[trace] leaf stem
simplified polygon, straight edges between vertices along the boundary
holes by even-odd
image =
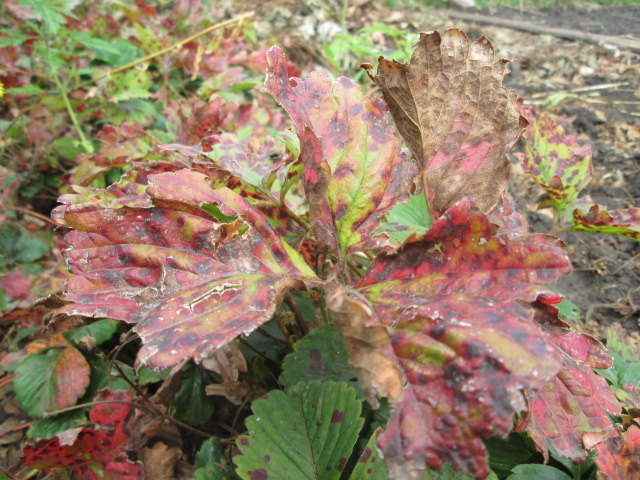
[[[290,293],[287,293],[284,298],[284,302],[289,308],[292,312],[301,331],[305,335],[309,334],[309,329],[305,321],[304,322],[304,317],[299,307]]]
[[[54,412],[45,413],[42,418],[44,418],[79,409],[90,407],[101,404],[111,404],[115,403],[122,404],[126,404],[138,409],[146,411],[149,413],[158,415],[175,424],[198,435],[208,439],[212,437],[212,435],[197,429],[170,416],[159,410],[140,403],[121,400],[100,400],[98,401],[90,402],[61,409]]]
[[[217,29],[225,27],[229,25],[254,16],[254,11],[250,11],[234,17],[230,19],[210,26],[170,46],[160,50],[129,63],[107,72],[92,79],[86,81],[80,84],[76,87],[77,89],[89,85],[102,79],[110,76],[115,73],[118,73],[155,58],[180,47],[187,43],[191,42],[199,37]]]
[[[69,100],[66,89],[62,84],[56,68],[54,67],[50,49],[50,41],[48,32],[45,32],[44,39],[47,65],[48,65],[55,84],[59,91],[62,97],[68,114],[76,131],[79,136],[82,147],[86,153],[92,153],[94,149],[92,144],[86,138]]]
[[[310,232],[311,228],[309,224],[296,214],[285,204],[281,204],[282,207],[284,211],[291,219],[305,230],[305,231]]]

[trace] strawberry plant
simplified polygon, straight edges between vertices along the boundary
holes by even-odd
[[[543,113],[538,120],[529,112],[530,125],[525,132],[525,154],[519,154],[525,170],[546,192],[548,196],[541,204],[552,206],[554,214],[554,229],[623,235],[640,241],[640,208],[635,207],[608,211],[606,207],[594,203],[588,195],[578,199],[579,192],[590,182],[592,174],[591,149],[588,144],[579,145],[575,137],[565,133],[563,128]]]
[[[49,472],[69,472],[81,478],[141,478],[138,447],[160,430],[167,404],[179,409],[180,427],[206,424],[215,413],[201,389],[239,406],[252,402],[244,434],[231,425],[232,440],[219,433],[202,444],[194,465],[194,478],[247,479],[332,479],[511,478],[585,478],[598,468],[602,478],[621,479],[631,468],[625,459],[638,448],[638,428],[631,401],[624,402],[621,368],[599,341],[572,328],[557,307],[563,300],[547,286],[572,267],[557,238],[532,233],[505,193],[509,178],[509,151],[527,127],[514,95],[501,86],[509,62],[495,58],[493,46],[484,36],[473,43],[458,29],[422,34],[408,64],[381,58],[377,69],[363,65],[383,97],[369,97],[354,80],[313,71],[303,79],[291,76],[291,66],[280,47],[267,50],[264,89],[290,117],[293,135],[279,115],[216,96],[176,115],[178,129],[160,135],[140,126],[104,127],[100,151],[85,158],[51,217],[67,230],[64,257],[71,274],[62,293],[48,298],[47,328],[61,331],[109,318],[130,326],[139,342],[119,346],[136,359],[116,369],[144,397],[148,383],[160,384],[147,408],[161,420],[155,423],[133,415],[134,395],[130,390],[101,390],[89,418],[96,426],[60,431],[25,447],[25,465]],[[88,375],[95,370],[79,350],[78,335],[66,333],[15,354],[15,391],[34,415],[72,405],[93,388]],[[46,363],[49,396],[30,403],[28,379]],[[91,180],[115,165],[124,167],[120,180],[100,189]],[[62,390],[72,361],[83,369],[72,390]],[[113,343],[115,329],[111,322],[91,334]],[[224,452],[224,442],[238,448],[232,459]],[[624,409],[629,421],[616,424]]]

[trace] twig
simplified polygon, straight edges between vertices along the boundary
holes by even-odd
[[[560,38],[564,38],[600,44],[612,44],[620,48],[625,48],[636,52],[640,52],[640,41],[632,39],[623,38],[553,27],[486,15],[450,10],[445,10],[441,12],[450,18],[488,24],[534,33],[553,35]]]
[[[56,222],[50,218],[38,213],[22,207],[16,206],[5,206],[6,210],[7,209],[18,211],[34,217],[44,221],[56,227],[65,226]]]
[[[610,83],[594,85],[589,86],[563,90],[555,90],[543,92],[539,92],[529,95],[530,98],[544,98],[550,94],[571,93],[579,93],[612,89],[622,86],[630,85],[628,82],[620,82],[616,83]]]
[[[263,327],[259,327],[255,330],[262,335],[276,342],[286,346],[288,347],[291,345],[286,340],[278,337],[272,334],[264,328]]]
[[[2,437],[8,434],[16,432],[20,430],[22,430],[31,426],[34,422],[35,421],[30,421],[25,423],[15,426],[4,432],[0,432],[0,437]]]
[[[633,262],[640,257],[640,254],[638,254],[636,255],[627,261],[622,265],[610,274],[614,275],[616,274],[623,269],[628,265]]]
[[[170,416],[159,410],[140,403],[120,400],[101,400],[77,405],[61,409],[54,412],[45,413],[42,418],[44,418],[79,409],[90,407],[101,404],[112,404],[116,403],[121,404],[126,404],[139,409],[147,411],[147,412],[161,416],[167,420],[181,427],[207,439],[212,437],[212,435],[197,429]]]
[[[180,41],[172,45],[117,68],[109,71],[92,79],[85,81],[74,88],[78,89],[102,79],[111,76],[112,74],[122,72],[142,63],[153,59],[194,40],[201,36],[218,29],[254,16],[254,12],[250,11],[227,20],[208,27],[187,38]]]

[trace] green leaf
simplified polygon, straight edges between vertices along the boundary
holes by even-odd
[[[69,160],[75,160],[77,155],[84,152],[77,139],[69,137],[63,137],[55,140],[50,144],[57,154]]]
[[[50,438],[66,430],[80,426],[87,422],[88,407],[84,409],[77,409],[57,415],[52,416],[34,421],[26,433],[27,437],[34,438]]]
[[[376,446],[377,436],[383,430],[379,427],[371,437],[357,463],[350,477],[350,480],[388,480],[388,473],[384,464],[384,462],[379,453]]]
[[[47,92],[35,84],[29,84],[21,87],[15,87],[7,89],[5,92],[6,95],[18,94],[27,95],[33,95],[45,93]]]
[[[203,443],[195,458],[194,465],[195,470],[193,480],[237,480],[239,478],[224,456],[222,447],[217,438],[213,437]]]
[[[539,464],[532,464],[528,465],[520,465],[513,468],[513,474],[509,476],[507,480],[572,480],[569,475],[551,466]]]
[[[27,39],[38,38],[31,35],[24,35],[21,31],[7,28],[0,29],[0,30],[5,36],[0,37],[0,48],[3,48],[12,46],[16,47],[22,45]]]
[[[532,461],[533,453],[529,448],[521,435],[512,433],[505,439],[495,437],[488,439],[485,443],[490,453],[489,462],[490,468],[502,478],[507,477],[514,467],[520,464],[530,463]]]
[[[46,243],[36,237],[30,236],[24,228],[17,224],[9,222],[5,222],[0,228],[0,266],[7,264],[18,263],[30,263],[38,260],[48,253],[49,247]]]
[[[115,103],[127,101],[136,98],[151,98],[153,94],[149,91],[151,87],[151,78],[147,71],[133,69],[125,72],[113,74],[111,78],[115,84],[115,88],[109,96],[109,100]]]
[[[92,338],[96,345],[100,345],[110,339],[116,331],[120,323],[114,320],[104,319],[91,324],[80,327],[74,330],[62,333],[69,342],[77,343],[83,341],[83,339]]]
[[[71,0],[20,0],[19,3],[22,7],[32,8],[36,17],[42,22],[45,29],[46,35],[55,36],[58,32],[66,23],[65,15],[72,18],[76,18],[73,14],[69,6]]]
[[[258,400],[253,404],[253,415],[246,420],[250,435],[239,438],[238,445],[243,454],[234,458],[238,467],[237,471],[244,480],[259,478],[276,478],[282,480],[338,480],[351,452],[364,422],[360,417],[362,402],[357,400],[355,390],[344,383],[314,381],[310,383],[300,383],[284,391],[271,391],[266,398]]]
[[[314,380],[351,382],[355,385],[357,381],[356,373],[349,361],[346,344],[334,325],[324,324],[311,332],[294,345],[294,351],[284,358],[283,371],[278,382],[285,387],[294,385],[300,382],[309,382]]]
[[[157,113],[152,101],[139,98],[132,98],[128,100],[119,102],[111,107],[111,109],[107,111],[108,115],[108,121],[115,124],[120,124],[126,121],[132,123],[137,122],[144,126],[151,125]]]
[[[80,352],[72,346],[61,345],[29,356],[22,360],[16,369],[17,376],[14,382],[14,390],[18,401],[26,413],[33,417],[40,417],[45,413],[67,407],[76,403],[88,387],[90,378],[90,367]]]
[[[410,195],[409,202],[398,204],[387,214],[385,222],[382,222],[376,233],[384,233],[397,242],[401,244],[414,233],[418,238],[424,235],[432,225],[431,219],[427,204],[424,195]]]
[[[124,39],[111,39],[107,41],[90,37],[92,39],[82,42],[85,46],[94,50],[96,60],[104,62],[112,68],[116,68],[128,64],[143,56],[142,50],[136,45]]]
[[[206,372],[203,368],[192,365],[184,372],[181,387],[176,396],[173,404],[176,410],[175,418],[196,425],[202,424],[208,421],[213,414],[214,410],[212,398],[206,395],[204,387],[210,383]]]

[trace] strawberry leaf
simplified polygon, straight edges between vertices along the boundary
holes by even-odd
[[[65,237],[71,248],[64,253],[73,275],[68,281],[65,299],[71,303],[57,310],[57,318],[70,315],[115,319],[133,323],[144,344],[139,353],[138,362],[156,368],[167,368],[186,358],[201,359],[242,333],[247,334],[270,318],[283,294],[290,289],[303,287],[305,281],[316,282],[316,278],[301,256],[279,238],[262,214],[237,194],[226,188],[212,190],[205,175],[185,169],[175,172],[147,176],[134,172],[129,174],[128,180],[106,190],[90,191],[79,198],[69,195],[61,198],[68,204],[58,209],[57,216],[76,229]],[[222,214],[238,220],[221,220],[203,210],[205,204],[215,204]]]
[[[620,415],[621,407],[604,378],[594,372],[593,368],[606,368],[611,366],[611,359],[605,347],[594,338],[574,331],[552,314],[537,312],[548,342],[555,346],[562,359],[562,367],[559,373],[539,390],[526,392],[529,403],[529,419],[519,429],[527,430],[539,451],[548,459],[549,449],[560,456],[579,463],[585,460],[592,445],[615,433],[610,415]]]
[[[579,145],[574,136],[565,134],[564,129],[551,119],[547,114],[543,113],[539,119],[529,118],[532,122],[525,132],[525,153],[517,155],[522,161],[524,170],[539,184],[546,190],[552,200],[554,211],[560,216],[576,200],[579,193],[589,182],[592,176],[591,149],[590,144]]]
[[[241,437],[237,443],[243,455],[234,457],[239,475],[246,480],[275,478],[309,480],[326,480],[339,479],[349,457],[364,422],[360,415],[362,403],[356,399],[356,390],[342,383],[316,381],[309,383],[301,383],[289,388],[286,392],[278,391],[270,392],[267,397],[253,403],[253,415],[246,420],[250,435]]]
[[[423,195],[410,195],[409,202],[398,204],[386,215],[386,219],[380,226],[376,233],[385,233],[392,239],[399,244],[404,244],[410,237],[418,238],[422,237],[431,227],[432,223],[428,208]]]
[[[304,80],[288,78],[286,57],[277,46],[267,52],[267,76],[264,87],[283,107],[292,119],[297,128],[304,165],[303,175],[307,199],[310,205],[310,219],[316,238],[342,255],[384,246],[384,237],[373,235],[383,215],[399,201],[406,197],[411,187],[410,183],[416,171],[414,164],[400,155],[399,142],[388,125],[386,105],[379,99],[375,100],[364,95],[360,87],[352,80],[341,76],[333,84],[325,73],[313,72]]]
[[[130,461],[121,449],[128,436],[126,421],[131,410],[131,405],[119,403],[105,407],[103,403],[95,406],[90,416],[93,422],[103,426],[97,429],[87,428],[78,428],[66,431],[48,440],[39,440],[34,445],[29,444],[24,447],[25,465],[39,470],[61,474],[66,471],[71,471],[79,478],[91,480],[135,480],[141,478],[142,472],[141,465]],[[132,392],[122,391],[111,394],[104,390],[97,400],[106,401],[131,402],[133,398]]]
[[[369,440],[352,473],[348,480],[388,480],[388,474],[382,458],[376,446],[377,438],[381,431],[379,427],[373,434]]]
[[[27,356],[20,363],[16,369],[17,377],[14,381],[14,390],[18,401],[26,412],[33,417],[42,417],[44,413],[61,409],[75,404],[88,387],[90,378],[90,367],[82,354],[75,348],[67,343],[61,338],[61,343]]]
[[[460,199],[467,197],[472,200],[474,211],[488,213],[497,206],[508,183],[510,164],[506,155],[522,132],[525,122],[515,105],[515,96],[501,86],[503,77],[508,71],[507,60],[495,59],[493,46],[485,36],[471,44],[460,29],[448,29],[444,33],[434,32],[422,33],[410,62],[406,64],[381,58],[376,75],[370,65],[365,65],[372,80],[378,84],[398,128],[408,147],[421,168],[422,182],[432,218],[438,217]]]
[[[595,233],[611,234],[625,236],[640,241],[640,208],[635,207],[633,208],[608,211],[604,209],[599,205],[592,205],[586,215],[581,209],[576,209],[573,214],[573,224],[570,228],[571,230]]]
[[[356,287],[361,287],[351,295],[362,296],[370,302],[374,313],[364,320],[369,327],[383,325],[391,329],[393,355],[408,384],[387,428],[378,442],[393,478],[415,478],[426,465],[438,469],[443,462],[449,462],[456,470],[482,478],[489,474],[483,438],[506,435],[513,428],[513,414],[526,409],[523,391],[526,387],[539,388],[556,373],[559,367],[559,357],[532,318],[532,313],[518,303],[518,299],[533,300],[544,290],[542,285],[571,270],[569,260],[557,247],[543,244],[514,242],[495,235],[495,229],[484,215],[471,215],[470,201],[462,201],[437,220],[421,242],[411,243],[398,254],[378,257]]]
[[[352,382],[356,377],[355,371],[350,363],[345,342],[334,326],[325,324],[312,331],[293,346],[295,351],[285,357],[282,369],[283,371],[279,379],[279,384],[286,387],[301,382],[309,382],[314,380]],[[358,388],[357,384],[352,384],[353,387]]]
[[[634,423],[628,431],[618,436],[609,438],[604,442],[596,446],[596,451],[598,455],[594,460],[599,469],[598,480],[627,480],[635,478],[640,470],[640,428]]]

